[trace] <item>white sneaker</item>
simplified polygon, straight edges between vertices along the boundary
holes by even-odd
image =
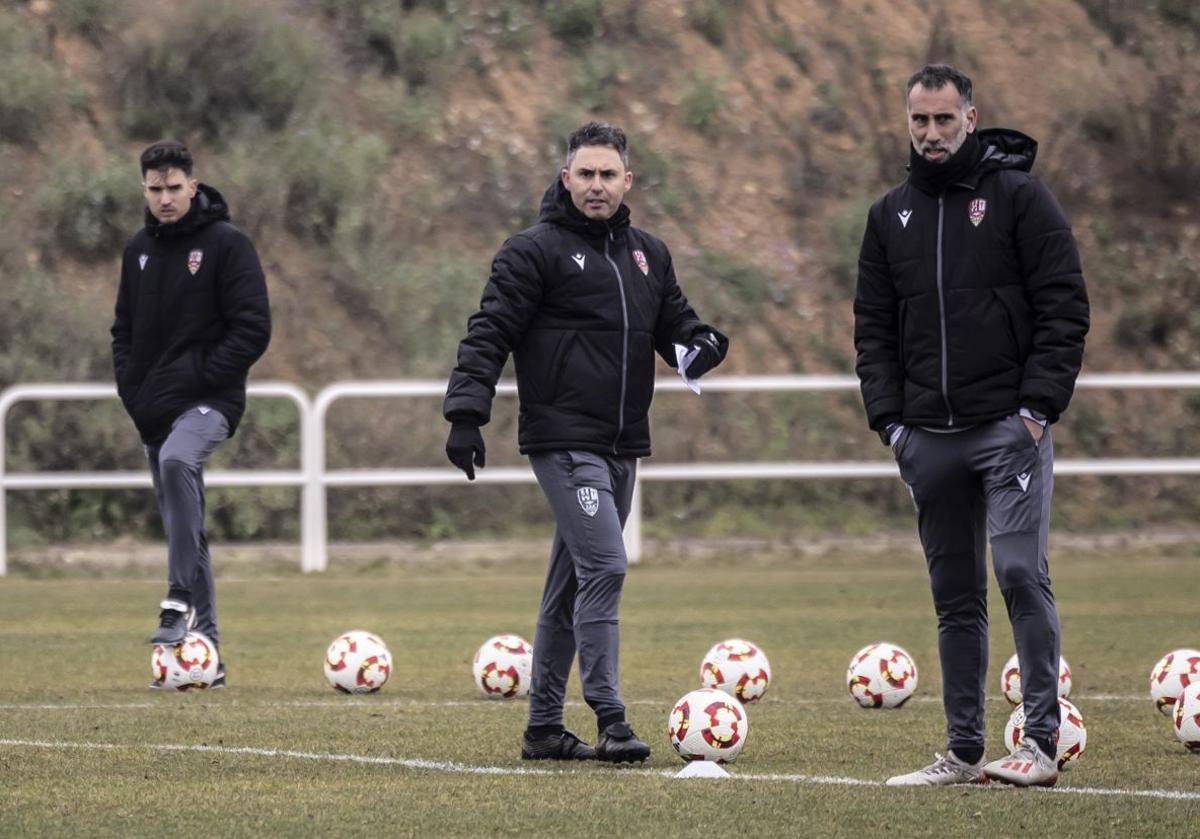
[[[1052,787],[1057,783],[1059,769],[1056,760],[1046,755],[1034,744],[1030,741],[1023,739],[1016,752],[1004,758],[990,762],[984,766],[983,770],[987,777],[1005,783],[1020,787],[1035,786]]]
[[[935,762],[924,768],[907,774],[890,777],[885,784],[889,786],[935,786],[965,784],[987,784],[988,778],[983,772],[984,761],[982,757],[976,764],[970,764],[962,761],[950,750],[945,756],[935,753]]]

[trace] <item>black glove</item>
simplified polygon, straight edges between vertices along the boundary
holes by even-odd
[[[465,423],[453,423],[446,442],[446,454],[451,463],[465,473],[469,480],[475,480],[474,466],[481,468],[485,466],[485,444],[478,426]]]
[[[685,372],[688,378],[693,380],[698,379],[718,365],[722,360],[722,354],[716,336],[711,332],[697,337],[692,343],[691,348],[698,351],[692,361],[687,365]]]

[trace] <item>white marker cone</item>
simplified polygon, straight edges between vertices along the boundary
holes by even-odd
[[[711,761],[692,761],[676,774],[674,778],[698,778],[721,779],[730,778],[729,773],[720,765]]]

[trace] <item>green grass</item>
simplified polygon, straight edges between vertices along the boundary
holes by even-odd
[[[225,692],[180,694],[148,692],[148,633],[161,583],[147,580],[6,579],[0,591],[0,739],[105,745],[101,748],[0,745],[0,834],[129,836],[202,825],[209,835],[482,835],[663,836],[938,835],[1188,835],[1200,819],[1200,759],[1185,752],[1146,696],[1148,670],[1167,649],[1196,644],[1200,577],[1193,552],[1169,553],[1060,553],[1052,559],[1076,701],[1088,723],[1088,751],[1052,794],[989,789],[894,791],[873,784],[926,762],[943,738],[934,624],[923,565],[915,554],[652,561],[631,570],[622,609],[622,677],[632,723],[655,750],[646,768],[529,766],[516,757],[527,705],[481,699],[470,680],[470,660],[479,642],[498,631],[530,635],[544,568],[539,559],[495,564],[338,569],[328,575],[220,578],[223,640],[232,685]],[[765,700],[749,707],[751,730],[731,783],[679,782],[668,776],[682,766],[665,738],[670,703],[697,684],[698,660],[713,642],[735,634],[756,641],[769,653],[775,675]],[[866,711],[851,703],[842,684],[847,660],[862,645],[882,638],[906,646],[921,668],[919,695],[898,712]],[[324,684],[320,664],[325,646],[339,631],[368,627],[389,642],[396,674],[380,694],[362,698],[339,697]],[[997,691],[998,671],[1011,651],[1011,638],[997,592],[993,592],[992,674],[989,680],[989,753],[997,754],[1008,708]],[[573,677],[566,722],[589,738],[595,725]],[[1172,801],[1128,795],[1069,794],[1079,788],[1184,791],[1195,797]],[[870,785],[821,784],[811,776],[860,779]],[[391,759],[377,764],[332,759],[334,754]],[[469,774],[461,767],[496,767],[513,774]],[[459,770],[414,766],[416,760],[460,764]],[[310,756],[237,752],[238,748],[301,752]]]

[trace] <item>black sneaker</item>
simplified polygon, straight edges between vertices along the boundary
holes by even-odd
[[[193,617],[193,613],[187,604],[181,601],[167,599],[160,603],[160,618],[158,627],[148,640],[152,644],[159,644],[173,646],[182,642],[185,638]]]
[[[226,668],[224,662],[219,662],[217,673],[213,680],[208,687],[211,690],[224,689],[226,686]]]
[[[595,748],[595,756],[597,760],[614,763],[631,762],[644,762],[650,755],[650,748],[648,744],[638,739],[626,721],[609,724],[600,735]]]
[[[596,751],[571,732],[565,730],[561,733],[532,738],[527,732],[522,735],[521,758],[528,760],[591,760],[597,757]]]

